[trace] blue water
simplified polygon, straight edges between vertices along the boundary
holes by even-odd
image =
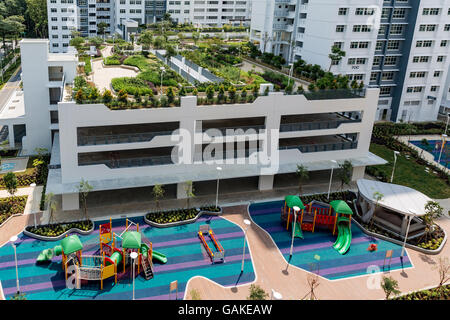
[[[442,140],[428,140],[429,146],[425,145],[420,141],[408,141],[412,144],[430,153],[434,156],[434,161],[438,162],[441,149]],[[450,151],[449,142],[447,142],[443,148],[441,157],[440,164],[448,168],[450,168]]]
[[[2,171],[11,170],[13,170],[15,168],[16,164],[14,163],[2,163],[1,168]]]

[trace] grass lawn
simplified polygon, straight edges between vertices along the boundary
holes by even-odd
[[[417,164],[413,159],[407,159],[402,155],[398,155],[393,182],[394,184],[398,184],[410,187],[419,191],[432,198],[441,199],[450,197],[450,188],[446,182],[435,174],[425,172],[425,166]],[[384,165],[375,166],[380,170],[385,172],[388,177],[391,176],[394,160],[393,151],[385,146],[371,143],[369,151],[390,162]]]

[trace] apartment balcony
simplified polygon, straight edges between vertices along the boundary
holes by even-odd
[[[126,143],[130,143],[149,142],[154,138],[158,136],[165,136],[170,135],[174,132],[170,131],[162,131],[160,132],[137,133],[131,134],[123,134],[105,135],[101,135],[85,137],[79,137],[78,142],[78,146],[104,145],[121,144]]]
[[[298,149],[302,153],[322,152],[335,151],[348,150],[357,148],[357,142],[339,135],[332,135],[328,136],[317,136],[313,137],[293,138],[280,139],[279,144],[279,150],[285,150]]]
[[[61,71],[63,69],[59,67],[49,67],[49,71],[47,87],[50,88],[57,88],[62,87],[64,86],[65,78],[65,73]]]
[[[276,31],[281,31],[292,32],[293,30],[293,25],[289,24],[284,24],[277,23],[273,24],[273,30]]]
[[[360,112],[350,112],[342,114],[335,113],[325,114],[317,114],[295,115],[283,116],[281,120],[280,128],[280,132],[306,131],[315,130],[319,130],[334,129],[338,128],[341,124],[350,123],[359,123],[362,121],[361,117]]]
[[[111,169],[115,169],[150,166],[173,164],[171,153],[173,147],[161,147],[163,148],[140,149],[116,151],[81,153],[78,154],[78,166],[105,165]]]

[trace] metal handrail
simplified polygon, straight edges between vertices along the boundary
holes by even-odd
[[[280,124],[280,132],[299,131],[315,130],[326,129],[334,129],[338,128],[341,124],[346,123],[358,123],[362,121],[361,119],[352,119],[348,120],[336,120],[305,122],[299,122]]]
[[[301,152],[303,153],[318,152],[333,151],[353,149],[357,148],[357,141],[347,141],[345,142],[330,143],[310,144],[301,145],[285,146],[281,146],[280,145],[279,150],[284,150],[297,149]]]
[[[156,136],[172,135],[173,131],[159,131],[157,132],[131,133],[129,134],[111,134],[103,135],[81,136],[78,137],[78,146],[94,145],[117,144],[124,143],[147,142],[152,140]]]
[[[137,158],[115,159],[102,160],[92,161],[88,161],[78,165],[81,166],[94,165],[104,164],[111,169],[116,169],[134,167],[148,166],[161,165],[173,164],[172,157],[170,156],[155,156],[153,157],[141,157]]]

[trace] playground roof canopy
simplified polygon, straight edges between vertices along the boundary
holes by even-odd
[[[421,216],[425,215],[425,206],[428,201],[432,201],[432,199],[418,191],[408,187],[399,185],[364,179],[360,179],[357,181],[357,185],[360,195],[362,196],[372,203],[377,203],[374,193],[378,192],[383,195],[382,199],[378,201],[379,205],[404,215]]]
[[[122,240],[122,247],[125,249],[139,249],[141,246],[141,235],[139,232],[135,231],[128,231],[124,233]]]
[[[342,214],[347,214],[352,215],[353,213],[353,212],[346,202],[342,200],[335,200],[330,202],[331,207],[335,210],[335,212]]]
[[[305,207],[301,200],[298,196],[294,195],[287,195],[285,198],[286,205],[290,208],[294,208],[292,207],[297,206],[301,209],[304,209]]]
[[[76,235],[71,235],[69,236],[64,238],[61,242],[61,246],[64,253],[66,255],[76,252],[83,249],[83,246],[78,236]]]

